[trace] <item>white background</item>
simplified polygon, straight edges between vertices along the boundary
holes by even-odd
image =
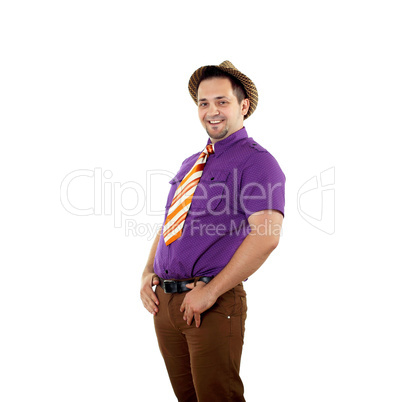
[[[1,222],[0,335],[0,400],[5,401],[175,401],[155,337],[151,316],[143,308],[139,298],[140,277],[152,243],[143,230],[163,222],[144,208],[134,216],[134,234],[114,226],[114,206],[108,202],[116,184],[137,183],[139,193],[130,189],[123,192],[123,201],[131,210],[141,192],[157,211],[166,201],[169,179],[157,175],[151,194],[145,180],[149,170],[164,170],[175,173],[185,158],[203,148],[208,137],[198,122],[196,108],[187,91],[187,82],[195,68],[228,60],[253,79],[261,95],[257,110],[246,123],[249,134],[277,158],[286,175],[286,215],[280,245],[259,271],[245,284],[249,305],[242,371],[248,402],[393,401],[394,352],[392,226],[392,151],[394,91],[393,16],[388,1],[282,1],[278,2],[160,1],[143,2],[75,1],[2,2],[0,9]],[[305,182],[334,166],[335,172],[335,208],[335,233],[328,234],[305,221],[298,210],[297,193]],[[99,193],[108,211],[79,217],[67,211],[60,201],[61,182],[71,171],[96,169],[113,174],[102,182],[109,194]],[[70,183],[70,202],[83,208],[94,207],[93,178],[83,177]],[[320,189],[305,196],[303,208],[318,217],[321,206]]]

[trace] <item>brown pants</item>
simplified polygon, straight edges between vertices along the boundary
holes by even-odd
[[[216,303],[208,310],[202,314],[200,327],[196,329],[194,320],[189,327],[179,310],[186,293],[165,294],[160,286],[156,286],[156,294],[159,300],[159,312],[154,318],[154,322],[160,350],[165,362],[172,386],[179,402],[223,402],[227,401],[236,402],[245,401],[243,394],[244,388],[239,374],[244,335],[247,305],[245,292],[241,283],[234,288],[219,297]]]

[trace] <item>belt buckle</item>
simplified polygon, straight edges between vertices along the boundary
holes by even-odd
[[[176,286],[175,292],[170,290],[173,290],[173,287],[170,285],[176,284],[176,281],[172,280],[165,280],[163,281],[164,289],[164,293],[168,294],[169,293],[175,293],[177,291],[177,287]]]

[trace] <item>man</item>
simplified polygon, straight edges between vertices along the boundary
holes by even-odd
[[[253,82],[233,66],[228,60],[217,66],[204,66],[195,71],[189,80],[189,91],[198,108],[199,118],[209,137],[206,148],[186,159],[172,181],[166,207],[164,226],[155,239],[142,277],[141,298],[146,309],[153,314],[158,343],[175,393],[179,401],[186,402],[244,401],[244,388],[239,374],[246,315],[246,295],[242,283],[261,266],[278,244],[284,212],[284,191],[285,177],[273,156],[249,137],[244,126],[244,120],[252,114],[257,106],[258,94]]]

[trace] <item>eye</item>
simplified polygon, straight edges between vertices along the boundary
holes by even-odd
[[[208,104],[206,103],[200,103],[199,105],[200,107],[204,107]]]
[[[220,101],[219,104],[222,105],[226,104],[228,102],[226,101]]]

